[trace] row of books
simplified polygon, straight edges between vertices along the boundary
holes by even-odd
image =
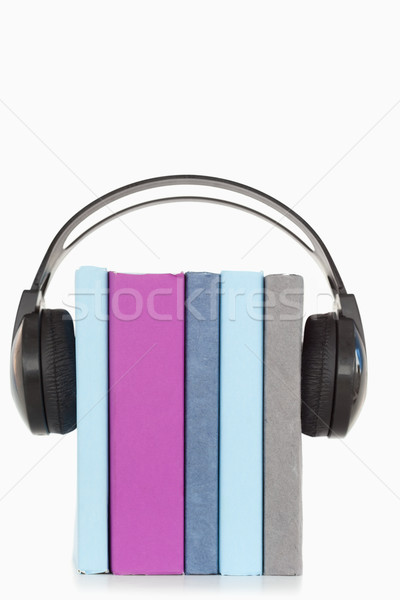
[[[300,373],[303,297],[303,279],[296,275],[264,275],[259,272],[240,272],[168,274],[122,274],[95,267],[81,267],[76,274],[75,322],[76,338],[78,459],[77,568],[82,573],[157,574],[293,575],[302,573],[302,551]]]

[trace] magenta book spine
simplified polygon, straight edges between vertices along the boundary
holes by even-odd
[[[122,274],[111,272],[109,276],[109,358],[110,412],[109,416],[110,454],[110,569],[115,574],[182,574],[184,567],[184,292],[185,282],[184,275],[159,274],[151,275]]]

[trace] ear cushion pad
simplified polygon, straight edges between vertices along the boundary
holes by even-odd
[[[41,350],[41,361],[42,383],[46,416],[49,432],[64,434],[76,429],[76,389],[75,356],[75,339],[72,318],[67,311],[60,309],[42,309],[41,314],[41,338],[40,342]]]
[[[302,420],[302,432],[307,435],[314,436],[328,435],[332,416],[336,371],[336,350],[337,324],[333,313],[313,315],[308,318],[305,326],[302,355],[302,379],[301,384],[302,406],[301,416]]]

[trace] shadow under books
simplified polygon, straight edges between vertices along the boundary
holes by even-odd
[[[241,591],[245,593],[255,594],[259,592],[278,591],[300,592],[302,585],[302,577],[292,576],[283,577],[279,576],[235,576],[205,575],[201,576],[185,575],[159,575],[155,576],[141,575],[116,576],[111,574],[103,575],[83,575],[76,573],[75,580],[76,587],[82,590],[89,590],[99,591],[110,590],[114,592],[131,590],[151,593],[155,591],[162,591],[166,593],[186,593],[191,591],[198,592],[212,592],[233,593]]]

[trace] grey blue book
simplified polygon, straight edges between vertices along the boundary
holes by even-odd
[[[204,272],[187,272],[186,277],[185,331],[185,570],[186,574],[218,574],[218,473],[219,451],[219,291],[220,275]]]
[[[264,412],[264,575],[299,575],[302,571],[302,495],[301,491],[302,473],[301,436],[301,359],[303,296],[303,278],[297,275],[270,275],[265,278],[265,345]]]

